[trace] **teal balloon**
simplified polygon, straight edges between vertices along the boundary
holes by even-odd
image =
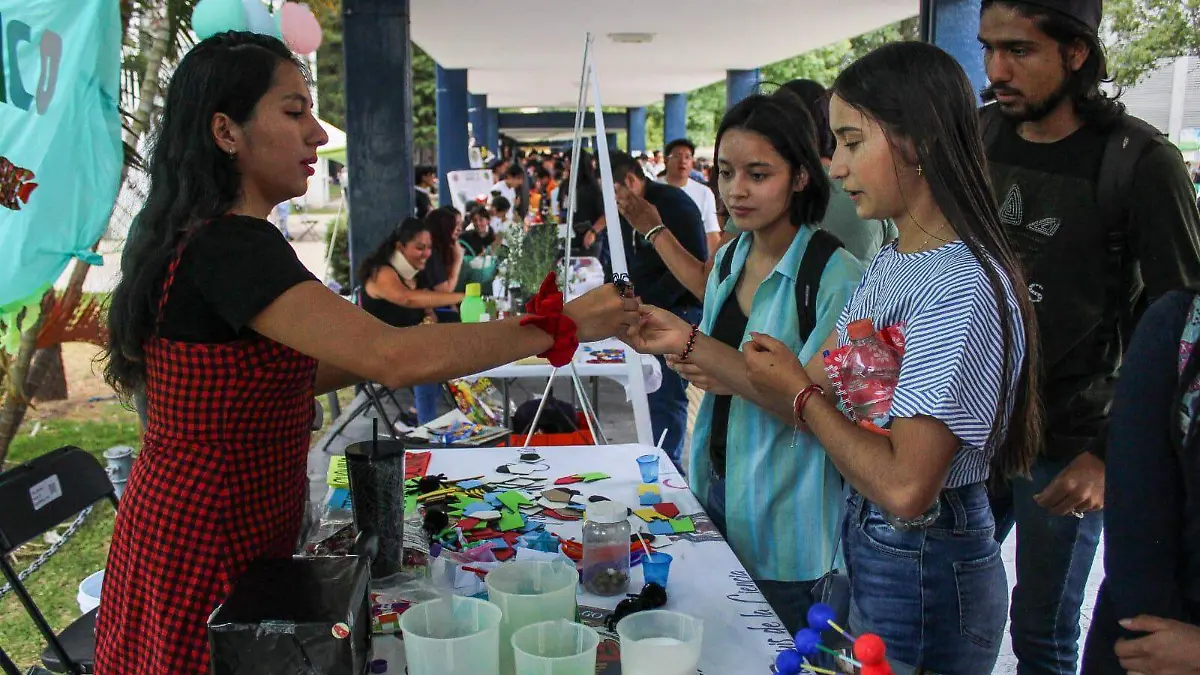
[[[256,33],[281,38],[277,19],[260,0],[242,0],[246,22],[246,30]]]
[[[242,0],[201,0],[195,6],[192,16],[192,27],[198,38],[202,40],[222,32],[247,30],[246,16]]]

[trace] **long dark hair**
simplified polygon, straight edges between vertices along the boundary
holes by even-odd
[[[224,215],[238,202],[242,179],[234,160],[217,146],[210,127],[215,114],[222,113],[241,125],[250,118],[258,102],[272,86],[279,64],[292,63],[307,77],[307,71],[280,39],[247,32],[226,32],[201,41],[179,63],[168,86],[158,128],[154,136],[148,164],[149,190],[143,207],[135,219],[123,252],[120,279],[111,298],[108,324],[111,338],[103,356],[105,379],[127,402],[145,383],[144,343],[155,331],[161,289],[169,262],[186,234],[207,220]]]
[[[997,450],[993,461],[993,478],[1006,478],[1027,473],[1040,450],[1042,421],[1038,390],[1039,362],[1036,320],[1021,267],[999,219],[999,209],[990,183],[979,127],[974,94],[965,73],[953,58],[934,46],[918,42],[897,42],[882,46],[852,64],[840,74],[830,90],[843,101],[881,124],[894,151],[908,154],[913,164],[920,166],[937,205],[985,271],[993,292],[1002,328],[1004,375],[988,443]],[[1016,364],[1011,348],[1016,338],[1009,317],[1002,273],[1011,285],[1024,323],[1027,351],[1020,375],[1007,441],[998,445],[1005,432],[1004,413]],[[903,150],[904,143],[911,144],[912,154]]]
[[[815,143],[816,136],[812,119],[795,94],[782,89],[769,95],[754,94],[743,99],[726,113],[718,130],[714,150],[714,165],[720,157],[720,144],[725,133],[733,129],[749,131],[764,136],[795,172],[803,170],[808,174],[808,182],[799,194],[792,194],[789,208],[790,222],[797,227],[817,224],[824,218],[830,195],[830,182],[821,162]]]
[[[457,223],[457,211],[454,207],[446,206],[431,211],[425,218],[433,243],[434,253],[439,257],[448,269],[453,264],[453,247],[457,245],[452,236]]]
[[[1088,55],[1080,70],[1068,72],[1064,92],[1067,98],[1073,102],[1076,114],[1086,122],[1105,127],[1117,121],[1125,110],[1124,104],[1119,101],[1120,89],[1116,88],[1111,96],[1101,85],[1113,82],[1107,70],[1106,52],[1096,33],[1083,23],[1065,14],[1048,8],[1014,0],[983,0],[981,4],[981,13],[996,4],[1011,8],[1027,19],[1033,20],[1041,31],[1059,44],[1061,56],[1065,69],[1070,47],[1077,41],[1084,43],[1088,50]],[[986,102],[996,99],[993,90],[989,86],[981,94],[981,98]]]
[[[370,255],[365,258],[358,268],[357,278],[359,285],[365,285],[379,267],[388,265],[398,245],[406,245],[422,232],[430,231],[429,225],[422,219],[415,217],[408,217],[390,233]]]

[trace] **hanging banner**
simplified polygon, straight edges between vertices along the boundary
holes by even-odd
[[[21,329],[34,321],[41,296],[65,270],[72,257],[100,265],[102,259],[90,250],[106,228],[119,185],[123,156],[118,106],[121,39],[119,3],[109,0],[26,0],[8,5],[0,15],[0,33],[5,39],[0,55],[0,347],[14,352]],[[24,307],[29,308],[20,327],[15,321]]]

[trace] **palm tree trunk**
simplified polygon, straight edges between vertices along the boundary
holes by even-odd
[[[0,467],[3,467],[9,448],[23,421],[29,403],[24,386],[35,350],[34,345],[43,320],[40,316],[33,326],[23,333],[17,355],[9,364],[9,387],[0,406]]]

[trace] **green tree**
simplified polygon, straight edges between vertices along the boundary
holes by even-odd
[[[918,20],[912,17],[847,40],[840,41],[766,66],[761,69],[764,87],[800,78],[811,79],[826,85],[830,84],[842,68],[879,46],[888,42],[903,40],[915,40],[918,36]],[[688,93],[687,131],[690,139],[702,148],[713,145],[725,108],[725,82],[721,80]],[[661,102],[647,107],[647,148],[661,148],[667,139],[663,138],[664,111]]]
[[[1109,71],[1118,85],[1129,86],[1135,84],[1153,69],[1160,60],[1187,55],[1200,55],[1200,0],[1108,0],[1105,4],[1105,13],[1109,26]]]

